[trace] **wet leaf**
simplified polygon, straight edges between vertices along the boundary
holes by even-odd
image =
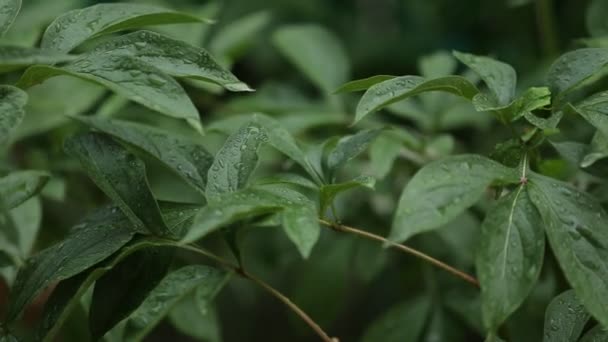
[[[608,136],[608,91],[604,91],[595,94],[574,105],[568,105],[569,108],[580,115],[593,126],[603,133],[604,135]]]
[[[320,213],[325,214],[326,210],[331,206],[336,196],[344,192],[358,187],[362,187],[374,190],[375,182],[376,181],[373,177],[367,176],[360,176],[351,180],[344,182],[332,184],[322,185],[319,190],[320,204]]]
[[[366,90],[372,86],[378,83],[386,81],[397,77],[398,76],[386,75],[376,75],[367,78],[356,80],[351,81],[344,84],[334,91],[333,93],[336,94],[361,91]]]
[[[0,148],[7,144],[11,136],[22,121],[25,115],[24,107],[28,100],[27,94],[21,90],[15,87],[7,85],[0,85]]]
[[[348,162],[353,159],[367,149],[370,144],[375,140],[382,131],[381,129],[373,129],[371,130],[362,130],[353,135],[351,135],[340,138],[335,147],[328,155],[327,163],[328,171],[333,174]]]
[[[0,46],[0,72],[7,72],[11,71],[35,64],[47,64],[51,65],[57,63],[68,62],[73,60],[77,57],[51,51],[43,50],[44,49],[22,47],[18,46]]]
[[[51,176],[47,172],[29,170],[27,171],[16,171],[11,173],[4,177],[0,178],[0,197],[6,209],[11,209],[20,205],[41,191]]]
[[[590,317],[585,308],[579,301],[574,290],[569,290],[554,298],[549,304],[546,310],[543,342],[568,342],[577,341],[585,325]]]
[[[20,10],[22,4],[22,0],[3,0],[1,4],[0,11],[0,36],[4,35],[8,30],[17,16]]]
[[[598,71],[608,64],[608,49],[604,48],[586,48],[568,52],[562,55],[552,64],[548,73],[547,78],[551,91],[556,98],[556,105],[559,105],[561,99],[564,95],[594,76]]]
[[[608,341],[608,330],[604,329],[600,324],[598,324],[587,332],[583,336],[579,341],[580,342],[604,342]]]

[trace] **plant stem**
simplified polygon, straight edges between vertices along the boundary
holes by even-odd
[[[536,11],[538,30],[540,43],[542,46],[545,57],[553,57],[558,54],[558,39],[553,14],[553,0],[536,0]]]
[[[479,281],[472,276],[430,256],[410,247],[393,242],[381,236],[355,228],[335,223],[320,219],[319,222],[325,226],[337,231],[349,233],[361,236],[371,240],[382,242],[392,247],[400,250],[406,253],[417,257],[455,275],[460,278],[477,287],[479,287]]]
[[[308,315],[287,297],[276,289],[262,280],[244,270],[243,268],[227,260],[201,248],[191,245],[175,245],[181,248],[187,250],[197,253],[215,261],[224,267],[234,272],[243,278],[249,280],[257,285],[282,302],[315,331],[324,342],[339,342],[338,338],[332,338]]]

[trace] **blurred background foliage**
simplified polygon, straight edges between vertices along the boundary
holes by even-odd
[[[234,0],[221,2],[185,0],[138,0],[143,3],[170,7],[217,19],[216,25],[187,24],[151,28],[209,50],[241,79],[258,91],[249,94],[229,93],[205,83],[186,81],[187,90],[200,111],[207,133],[202,142],[212,151],[217,151],[226,136],[253,112],[272,114],[312,148],[331,136],[343,135],[363,128],[393,124],[399,128],[384,132],[372,146],[367,158],[362,158],[341,173],[338,179],[350,179],[363,173],[377,177],[376,190],[354,190],[338,198],[337,212],[342,221],[386,236],[397,199],[408,179],[421,165],[446,155],[466,152],[490,154],[496,143],[510,137],[491,116],[475,112],[468,104],[446,94],[430,94],[395,104],[375,118],[350,128],[358,95],[330,95],[342,82],[374,75],[441,75],[464,71],[448,53],[453,49],[494,56],[516,67],[522,88],[542,83],[546,70],[558,53],[588,43],[585,16],[588,1],[466,0]],[[287,294],[333,336],[340,336],[342,341],[482,341],[477,289],[418,260],[384,249],[380,245],[325,230],[309,260],[303,260],[285,236],[276,228],[252,227],[239,236],[246,267]],[[37,241],[30,249],[39,250],[59,240],[84,214],[108,201],[62,150],[63,139],[81,128],[64,115],[95,114],[151,123],[197,140],[196,136],[184,123],[160,116],[91,84],[62,76],[30,89],[26,118],[17,135],[16,144],[1,160],[0,169],[49,169],[54,177],[41,195],[30,202],[23,216],[13,213],[22,226],[40,226]],[[202,312],[189,300],[181,304],[148,340],[157,341],[313,341],[317,339],[287,308],[244,281],[236,278],[221,293],[212,309]],[[463,270],[473,273],[473,253],[480,222],[487,207],[482,202],[443,229],[413,238],[408,243]],[[501,332],[513,341],[541,341],[545,306],[554,295],[567,287],[553,259],[547,258],[539,285]],[[22,11],[10,32],[2,40],[4,44],[36,46],[44,28],[59,14],[97,2],[80,0],[24,0]],[[147,160],[150,183],[159,199],[198,202],[200,198],[160,165]],[[271,175],[294,166],[270,149],[265,149],[255,178]],[[545,159],[538,167],[560,178],[571,178],[577,169],[558,157]],[[63,330],[63,341],[83,341],[84,320],[77,311]],[[569,136],[588,143],[592,129],[579,121],[566,126]],[[213,237],[206,244],[229,255],[221,237]],[[377,339],[377,331],[392,331],[392,339]],[[35,322],[40,307],[29,310],[29,320]],[[7,82],[14,82],[19,73],[3,75]],[[309,73],[301,59],[309,61]],[[9,283],[14,275],[4,274]]]

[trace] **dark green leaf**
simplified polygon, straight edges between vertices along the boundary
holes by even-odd
[[[121,210],[131,221],[138,231],[146,233],[150,232],[159,235],[171,235],[161,214],[158,204],[152,194],[147,181],[144,162],[107,136],[97,133],[89,133],[75,136],[66,141],[65,147],[66,152],[77,159],[90,177],[96,184]]]
[[[597,93],[589,97],[573,106],[568,104],[569,109],[573,110],[580,115],[592,125],[605,135],[608,135],[608,91]]]
[[[607,342],[608,340],[608,330],[605,329],[599,324],[593,328],[583,335],[583,337],[578,341],[581,342]]]
[[[396,305],[370,324],[363,336],[362,342],[374,342],[378,341],[389,342],[415,342],[419,340],[430,312],[431,307],[431,303],[428,297],[419,297]]]
[[[206,183],[207,173],[213,161],[213,156],[201,145],[171,135],[171,133],[154,127],[120,120],[114,120],[97,117],[81,117],[74,117],[74,119],[121,140],[144,151],[149,155],[157,159],[183,179],[194,188],[204,194]]]
[[[569,290],[554,298],[547,307],[545,315],[544,337],[543,342],[572,342],[577,341],[585,325],[590,317],[585,308],[579,301],[574,290]]]
[[[275,45],[284,56],[292,63],[321,90],[326,93],[330,93],[348,80],[350,72],[350,64],[348,58],[340,41],[330,32],[323,27],[311,24],[297,25],[285,26],[276,31],[273,36],[273,41]]]
[[[22,2],[21,0],[3,0],[1,5],[0,12],[0,36],[4,35],[8,30],[12,24],[20,10]]]
[[[588,149],[587,154],[583,158],[580,164],[581,167],[586,168],[591,166],[600,160],[604,159],[608,157],[608,137],[598,130],[594,135]]]
[[[484,56],[480,56],[454,51],[454,56],[464,64],[477,73],[485,83],[491,92],[493,100],[495,100],[497,105],[507,105],[512,101],[515,95],[515,90],[517,78],[515,71],[510,65]]]
[[[0,85],[0,148],[8,142],[11,135],[19,125],[25,115],[24,107],[28,100],[27,94],[18,88],[7,85]]]
[[[351,81],[344,84],[334,91],[333,93],[336,94],[361,91],[366,90],[372,86],[378,83],[383,82],[394,78],[398,76],[386,75],[377,75],[366,78],[352,81]]]
[[[221,328],[217,312],[214,307],[202,306],[197,302],[198,296],[194,293],[180,301],[169,314],[169,319],[175,329],[181,333],[192,338],[208,342],[221,342]]]
[[[68,75],[99,84],[113,91],[118,94],[153,110],[169,116],[186,120],[191,126],[200,131],[202,128],[198,113],[196,109],[179,83],[157,68],[134,57],[117,55],[109,56],[102,54],[87,54],[67,65],[60,68],[56,67],[39,65],[28,68],[22,76],[18,83],[21,88],[27,88],[53,77],[63,75]]]
[[[478,155],[461,155],[443,159],[426,165],[412,178],[405,188],[400,198],[389,239],[396,242],[401,242],[416,234],[435,229],[447,223],[478,201],[493,183],[516,183],[520,180],[516,170],[508,168],[491,160]]]
[[[354,188],[360,187],[364,187],[370,189],[374,189],[375,183],[375,178],[368,176],[361,176],[345,182],[325,185],[321,186],[319,191],[320,201],[320,212],[323,216],[326,211],[332,204],[336,196],[341,193]]]
[[[362,130],[353,135],[347,136],[340,139],[337,143],[336,147],[332,150],[328,156],[327,164],[328,170],[331,174],[343,167],[346,163],[354,158],[367,149],[367,148],[381,132],[381,129],[373,129],[371,130]]]
[[[464,78],[459,76],[449,76],[428,80],[422,77],[416,76],[401,76],[378,83],[372,86],[366,91],[357,105],[355,123],[360,121],[364,117],[389,105],[412,96],[427,92],[436,91],[444,91],[470,100],[478,93],[477,89],[471,82]]]
[[[256,181],[256,185],[281,184],[285,184],[298,186],[303,188],[310,189],[316,191],[318,190],[318,185],[307,178],[304,177],[297,174],[287,173],[279,174],[267,177],[261,179]]]
[[[213,163],[208,173],[208,181],[206,189],[206,194],[209,201],[213,200],[222,194],[237,191],[245,186],[251,174],[257,165],[258,158],[257,151],[260,145],[268,140],[268,136],[264,129],[258,124],[254,122],[250,122],[242,127],[228,138],[222,147],[217,153]]]
[[[11,71],[31,65],[36,64],[54,64],[73,60],[77,57],[56,52],[41,49],[16,46],[0,46],[0,72],[6,72]]]
[[[453,55],[448,52],[444,51],[439,51],[437,52],[423,56],[418,60],[418,68],[420,71],[422,76],[428,78],[436,78],[452,74],[456,71],[457,65],[457,61]]]
[[[558,100],[564,95],[578,86],[586,80],[591,78],[608,63],[608,48],[585,48],[568,52],[559,57],[550,67],[547,78],[551,91]]]
[[[608,226],[608,217],[598,202],[588,194],[579,191],[562,182],[536,174],[532,174],[529,183],[529,193],[533,202],[541,214],[550,245],[568,281],[576,293],[579,299],[596,319],[604,325],[608,325],[608,232],[603,228]]]
[[[139,31],[114,38],[99,45],[90,53],[114,56],[118,55],[133,57],[152,65],[167,74],[175,77],[196,79],[214,83],[222,86],[231,91],[252,91],[250,87],[239,80],[228,70],[219,65],[211,55],[204,49],[149,31]]]
[[[116,3],[104,3],[77,10],[70,11],[60,16],[48,26],[42,38],[41,48],[67,53],[88,39],[110,33],[144,26],[153,25],[195,22],[202,22],[203,19],[187,14],[159,7],[140,4]]]
[[[605,16],[606,13],[608,13],[608,3],[603,0],[592,0],[587,7],[585,17],[587,30],[592,37],[602,37],[608,35],[608,21]]]
[[[521,185],[509,194],[501,198],[488,212],[481,229],[480,244],[477,251],[476,261],[477,272],[481,286],[482,308],[485,326],[489,330],[495,332],[507,318],[511,314],[520,306],[529,294],[538,279],[543,262],[544,250],[544,232],[540,215],[530,200],[526,185]]]
[[[0,197],[6,209],[11,209],[20,205],[33,196],[40,192],[50,178],[48,173],[41,171],[33,171],[15,171],[0,179]]]

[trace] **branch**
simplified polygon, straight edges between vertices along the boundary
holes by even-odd
[[[381,236],[355,228],[331,222],[319,218],[319,223],[336,231],[354,234],[372,240],[382,242],[392,247],[400,250],[408,254],[415,256],[440,268],[451,273],[456,276],[479,288],[479,283],[477,279],[472,276],[430,256],[410,247],[393,242]]]

